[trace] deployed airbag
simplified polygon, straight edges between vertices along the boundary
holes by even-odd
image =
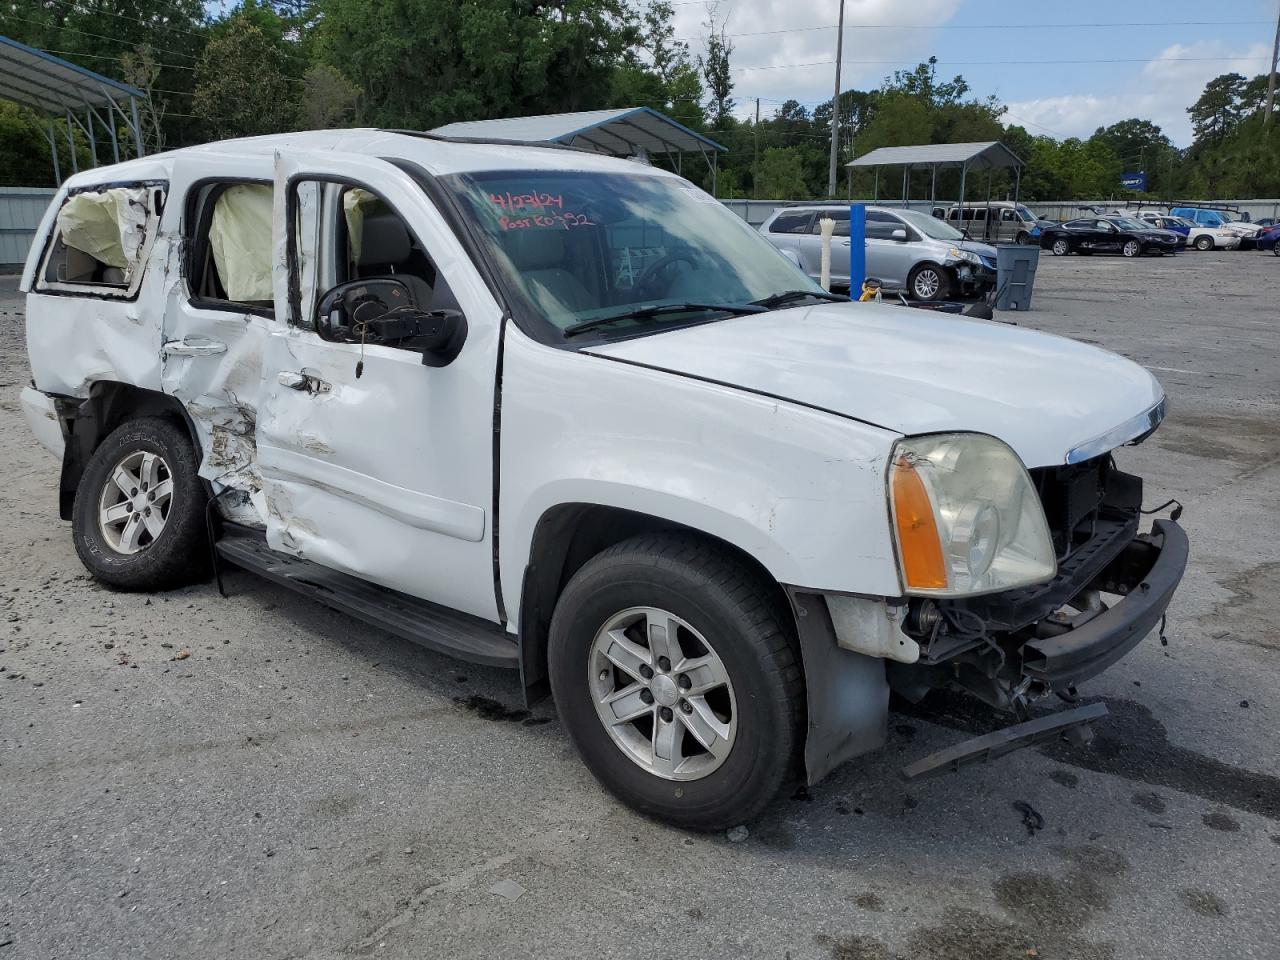
[[[222,191],[215,203],[209,230],[209,242],[218,276],[228,299],[240,302],[269,301],[273,298],[271,273],[273,205],[272,186],[265,184],[235,184]]]
[[[123,270],[127,283],[137,266],[146,235],[148,212],[147,196],[144,188],[122,188],[94,192],[85,192],[69,197],[57,213],[57,225],[62,241],[67,247],[83,252],[105,265]]]

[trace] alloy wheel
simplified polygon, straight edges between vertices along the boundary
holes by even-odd
[[[115,552],[124,555],[132,555],[144,550],[157,540],[165,528],[172,502],[173,480],[171,470],[165,460],[153,451],[138,451],[130,452],[114,467],[104,485],[99,498],[98,513],[99,529],[107,545]]]
[[[629,759],[647,771],[668,780],[696,780],[708,776],[724,763],[732,749],[737,729],[737,710],[731,681],[723,662],[700,632],[675,615],[654,607],[633,607],[615,614],[598,630],[591,647],[588,666],[590,691],[600,720],[613,742]]]
[[[1136,241],[1131,240],[1125,243],[1122,250],[1123,255],[1130,258],[1138,256],[1141,251],[1141,245]]]
[[[918,272],[913,283],[913,290],[918,299],[929,300],[936,296],[941,286],[941,278],[935,269],[927,268]]]
[[[1069,245],[1065,239],[1058,239],[1053,243],[1052,252],[1057,256],[1065,256],[1069,251]]]

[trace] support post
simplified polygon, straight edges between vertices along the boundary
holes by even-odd
[[[1277,80],[1277,62],[1280,57],[1280,10],[1277,14],[1277,25],[1275,39],[1273,45],[1273,52],[1268,82],[1266,105],[1264,115],[1264,126],[1271,122],[1273,112]]]
[[[964,205],[965,185],[967,170],[967,163],[962,163],[961,172],[958,211],[958,221],[961,225],[960,229],[968,236],[968,228],[964,226]],[[972,222],[970,217],[970,223]]]
[[[840,110],[841,72],[845,4],[844,0],[839,0],[839,11],[835,68],[835,80],[832,107],[830,156],[829,161],[828,196],[834,199],[836,188],[836,172],[837,166]]]
[[[878,166],[875,171],[873,194],[873,201],[878,201],[878,185],[880,172]]]
[[[55,179],[55,186],[60,185],[62,181],[58,153],[56,135],[56,130],[54,121],[51,117],[49,121],[48,138],[51,150]]]
[[[86,120],[87,124],[85,128],[90,144],[92,161],[95,168],[99,165],[97,151],[96,136],[93,130],[93,112],[89,109],[86,114]]]
[[[718,182],[718,156],[717,151],[712,149],[712,196],[717,198],[718,194],[717,180]]]
[[[866,209],[863,203],[852,203],[850,207],[849,232],[850,276],[850,294],[855,300],[861,295],[863,283],[866,278],[866,234],[865,223]]]
[[[930,214],[932,215],[933,209],[936,205],[936,183],[937,167],[935,163],[931,169],[930,209]]]
[[[990,240],[991,234],[991,210],[990,206],[993,181],[993,174],[994,168],[988,167],[988,177],[986,201],[986,211],[984,221],[984,240]],[[995,234],[997,241],[999,238],[999,228],[997,227]]]
[[[138,158],[144,156],[145,152],[142,139],[136,97],[130,97],[130,103],[132,119],[132,129]]]
[[[74,174],[78,173],[78,160],[75,147],[73,128],[70,111],[67,111],[66,117],[67,137],[70,151],[72,172]]]

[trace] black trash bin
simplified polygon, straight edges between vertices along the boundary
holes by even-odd
[[[996,309],[1021,311],[1030,310],[1035,275],[1040,252],[1039,247],[1031,245],[1002,245],[997,248],[997,289]]]

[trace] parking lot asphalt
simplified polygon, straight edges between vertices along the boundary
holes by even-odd
[[[1013,958],[1274,958],[1280,939],[1280,509],[1280,259],[1250,251],[1133,261],[1102,257],[1041,260],[1033,311],[1011,315],[1021,324],[1113,348],[1154,371],[1171,397],[1170,420],[1144,445],[1119,452],[1120,466],[1146,476],[1148,507],[1177,496],[1194,549],[1188,573],[1170,611],[1167,647],[1153,637],[1081,692],[1111,708],[1091,748],[1035,748],[942,778],[904,786],[898,767],[993,724],[986,711],[945,695],[892,718],[888,749],[844,766],[818,786],[781,801],[741,839],[684,833],[637,817],[602,792],[572,752],[549,702],[524,715],[515,676],[452,661],[369,629],[242,572],[227,576],[228,600],[207,584],[156,596],[115,593],[87,579],[56,509],[57,462],[32,440],[17,405],[28,372],[14,278],[0,284],[0,958],[147,958],[712,957],[982,960]]]

